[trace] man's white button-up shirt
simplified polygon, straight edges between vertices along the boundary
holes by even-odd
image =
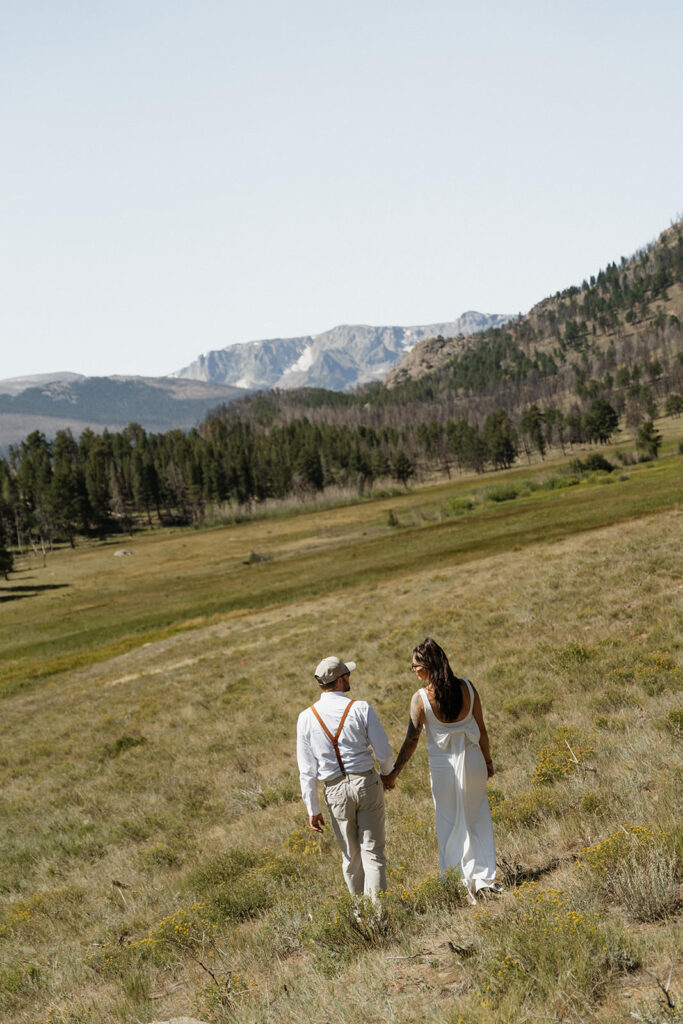
[[[386,734],[375,712],[366,701],[356,700],[347,715],[338,743],[340,755],[347,773],[361,773],[374,768],[373,749],[379,763],[381,774],[388,774],[393,767],[393,753]],[[302,796],[310,816],[321,813],[316,780],[324,781],[339,777],[341,773],[333,745],[309,707],[299,715],[297,726],[297,750]],[[341,691],[324,691],[314,707],[331,733],[335,735],[343,714],[351,698]]]

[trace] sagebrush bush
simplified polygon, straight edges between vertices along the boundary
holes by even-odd
[[[514,794],[502,800],[492,803],[491,808],[492,817],[494,822],[504,824],[510,829],[520,825],[529,825],[536,824],[545,819],[561,813],[561,805],[558,797],[555,792],[538,788],[532,790]]]
[[[602,925],[596,915],[576,906],[568,894],[558,889],[545,889],[535,882],[525,882],[518,889],[511,904],[500,915],[483,908],[476,911],[476,929],[479,936],[480,952],[476,960],[472,961],[473,985],[471,1000],[483,1008],[497,1008],[511,1014],[531,1000],[545,1004],[549,999],[562,1018],[584,1012],[587,1004],[593,1004],[611,975],[637,967],[638,959],[619,933]]]
[[[671,846],[671,836],[652,825],[629,825],[610,835],[600,842],[584,849],[577,862],[577,869],[590,888],[604,901],[622,906],[631,917],[638,921],[654,921],[674,915],[680,904],[678,892],[679,872],[678,856]]]
[[[679,691],[683,683],[683,673],[668,651],[655,650],[644,655],[635,671],[635,678],[638,685],[650,696],[656,696],[668,690]]]
[[[668,729],[676,735],[679,736],[683,733],[683,706],[678,706],[671,709],[667,714],[665,722]]]
[[[383,948],[403,934],[407,925],[413,925],[417,917],[452,910],[467,903],[467,895],[458,870],[451,869],[442,875],[429,875],[411,889],[400,882],[383,893],[374,901],[366,897],[343,892],[314,911],[312,919],[303,926],[300,932],[300,940],[316,957],[323,972],[336,971],[347,964],[352,957],[369,948]]]
[[[532,778],[532,784],[537,785],[552,782],[567,775],[574,773],[594,752],[594,745],[592,739],[580,730],[563,727],[556,731],[550,743],[545,745],[539,753],[538,762]]]

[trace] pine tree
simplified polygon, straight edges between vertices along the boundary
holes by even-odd
[[[636,444],[637,449],[642,452],[647,458],[656,459],[663,439],[662,434],[657,432],[652,421],[648,419],[640,428],[637,435]]]

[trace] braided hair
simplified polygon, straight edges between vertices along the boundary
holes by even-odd
[[[440,714],[445,721],[453,721],[457,719],[462,709],[463,701],[461,687],[461,680],[454,675],[448,661],[446,654],[436,641],[429,637],[413,649],[413,660],[427,671],[434,693],[435,701]]]

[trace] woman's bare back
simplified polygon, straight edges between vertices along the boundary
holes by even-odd
[[[471,703],[469,690],[464,680],[459,680],[461,689],[462,701],[461,711],[456,719],[448,720],[443,717],[437,707],[433,687],[431,683],[424,688],[428,698],[433,712],[438,721],[448,724],[454,724],[466,718],[469,714],[471,710]]]

